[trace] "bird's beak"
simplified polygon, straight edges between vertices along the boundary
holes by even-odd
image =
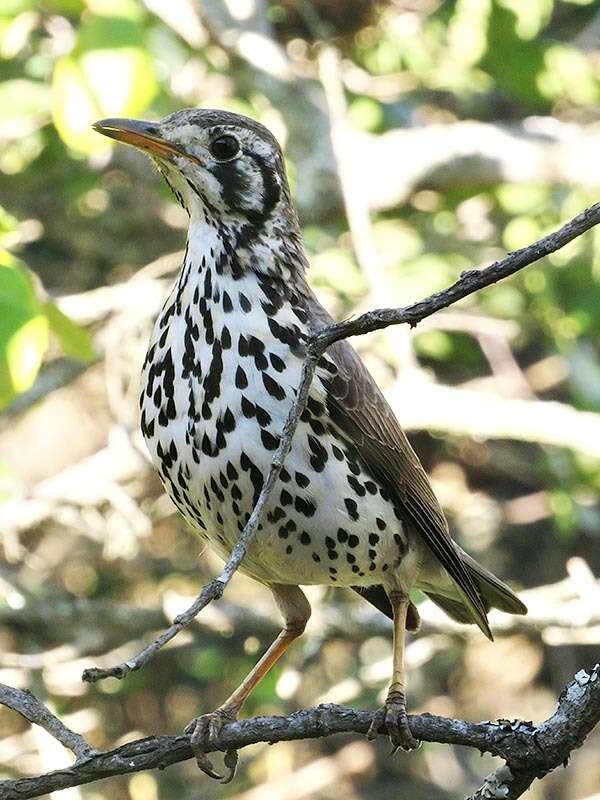
[[[121,118],[102,119],[92,125],[93,129],[110,138],[129,144],[158,157],[167,158],[174,155],[187,155],[176,145],[161,137],[156,124],[140,120]]]

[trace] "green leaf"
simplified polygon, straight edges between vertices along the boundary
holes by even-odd
[[[61,312],[57,306],[51,301],[46,301],[43,306],[43,311],[47,319],[51,332],[58,338],[61,348],[67,356],[77,360],[87,362],[91,361],[96,357],[96,353],[91,336],[87,331]]]
[[[21,79],[0,82],[0,135],[9,138],[19,135],[24,131],[28,132],[37,125],[36,120],[43,121],[48,119],[50,108],[50,89],[41,82]]]
[[[0,251],[0,408],[9,404],[16,395],[30,388],[36,377],[48,344],[48,320],[42,309],[25,265],[5,251]]]
[[[129,19],[118,17],[95,17],[86,22],[79,30],[77,45],[73,53],[57,60],[53,76],[53,118],[61,138],[72,148],[86,154],[103,152],[110,146],[107,140],[91,129],[92,123],[103,117],[140,115],[145,111],[158,89],[152,61],[147,51],[138,25]]]

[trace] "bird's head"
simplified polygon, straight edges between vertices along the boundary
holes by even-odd
[[[260,231],[267,222],[289,224],[291,208],[281,149],[272,134],[262,125],[247,117],[219,110],[185,109],[172,114],[157,122],[123,119],[105,119],[94,124],[95,130],[109,137],[134,146],[151,156],[180,202],[193,220],[197,218],[216,225],[251,226]]]

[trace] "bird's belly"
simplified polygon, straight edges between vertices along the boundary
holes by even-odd
[[[300,422],[281,476],[273,491],[241,570],[262,581],[299,584],[369,585],[393,580],[408,547],[396,509],[384,490],[367,474],[353,457],[352,446],[327,432],[316,438],[308,423]],[[224,448],[209,457],[191,442],[184,421],[170,428],[170,441],[161,446],[162,458],[157,452],[156,441],[149,443],[153,457],[167,491],[187,521],[226,559],[254,508],[274,452],[262,445],[261,428],[255,417],[249,419],[240,414],[235,429],[227,434]],[[200,425],[196,430],[196,441],[202,441],[210,428]],[[273,429],[281,429],[284,419],[278,419]],[[318,457],[313,453],[317,441]]]
[[[232,328],[225,340],[226,347],[203,342],[194,347],[195,363],[190,363],[183,336],[168,335],[160,359],[152,349],[154,368],[144,367],[141,404],[143,432],[153,460],[168,493],[189,524],[226,559],[250,515],[263,485],[300,377],[302,361],[285,344],[263,337],[264,349],[248,353],[238,345],[241,333]],[[315,380],[308,405],[296,432],[283,471],[266,508],[241,570],[264,582],[346,585],[394,584],[410,547],[392,498],[366,470],[351,442],[341,436],[329,418],[319,384]],[[154,339],[157,343],[161,328],[158,322]]]

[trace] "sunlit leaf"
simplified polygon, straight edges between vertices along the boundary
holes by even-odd
[[[8,372],[13,390],[17,394],[30,388],[36,377],[42,362],[43,357],[48,345],[48,321],[44,314],[39,314],[23,324],[8,340],[6,344],[6,360]]]
[[[52,301],[46,301],[42,307],[48,321],[51,332],[58,338],[61,348],[66,355],[79,361],[90,361],[95,358],[96,352],[90,334],[64,314],[60,310]]]
[[[566,97],[576,104],[585,105],[596,105],[600,99],[600,83],[596,77],[591,62],[584,54],[573,47],[561,44],[556,44],[549,47],[544,55],[545,69],[539,77],[538,84],[543,93],[552,98]]]
[[[0,407],[7,405],[17,394],[29,388],[35,379],[48,343],[48,322],[41,309],[26,268],[22,263],[4,251],[0,251]]]
[[[41,82],[21,79],[5,81],[0,83],[0,137],[11,138],[17,138],[33,130],[48,119],[50,111],[51,99],[50,89]]]
[[[143,38],[138,25],[125,17],[94,17],[82,26],[79,32],[77,45],[73,53],[57,60],[53,77],[53,113],[56,126],[62,138],[69,146],[86,154],[103,152],[110,146],[107,140],[91,129],[92,123],[102,117],[139,115],[144,112],[157,91],[157,83],[151,59],[144,47]]]

